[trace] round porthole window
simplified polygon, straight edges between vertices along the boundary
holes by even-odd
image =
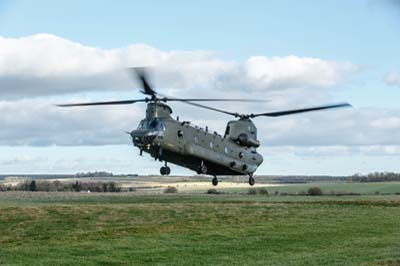
[[[239,152],[239,158],[243,158],[244,157],[244,153],[243,152]]]

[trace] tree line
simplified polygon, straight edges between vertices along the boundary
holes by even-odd
[[[112,177],[114,173],[102,171],[95,171],[93,172],[82,172],[76,173],[76,177],[108,177]]]
[[[356,174],[348,178],[352,182],[383,182],[400,181],[400,173],[388,172],[373,172],[375,173],[371,173],[364,175],[360,174]]]
[[[97,182],[93,181],[87,182],[78,182],[80,181],[72,182],[61,182],[57,180],[52,181],[42,180],[27,180],[12,186],[10,185],[0,184],[0,191],[31,191],[54,192],[58,191],[63,192],[79,192],[83,191],[98,192],[121,192],[121,187],[117,186],[115,182]]]

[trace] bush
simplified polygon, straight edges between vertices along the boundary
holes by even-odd
[[[262,188],[251,188],[249,189],[247,194],[250,195],[260,195],[269,196],[269,194],[266,188],[260,187]]]
[[[221,192],[217,191],[218,190],[211,188],[213,189],[209,189],[207,192],[207,194],[223,194]]]
[[[177,188],[172,186],[169,186],[164,189],[164,193],[177,193],[178,191],[178,189]]]
[[[319,196],[323,194],[321,188],[319,187],[312,187],[308,189],[308,195],[313,196]]]
[[[256,195],[257,194],[257,190],[255,188],[251,188],[249,189],[247,194],[250,195]]]
[[[29,191],[37,191],[36,181],[34,180],[33,179],[29,185]]]
[[[268,190],[266,188],[262,187],[258,189],[258,194],[262,195],[269,196]]]

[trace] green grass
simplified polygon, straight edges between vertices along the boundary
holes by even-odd
[[[372,194],[391,194],[400,193],[400,182],[389,182],[367,183],[357,183],[323,182],[318,183],[300,184],[293,184],[285,186],[273,188],[269,189],[272,191],[276,191],[290,193],[296,193],[307,192],[308,188],[315,186],[318,186],[322,189],[323,193],[349,193]]]
[[[280,194],[284,193],[291,194],[296,194],[307,193],[309,188],[317,186],[321,188],[324,194],[351,193],[356,193],[365,195],[386,194],[400,194],[400,182],[387,182],[365,183],[352,183],[330,182],[312,182],[314,183],[296,184],[285,184],[279,185],[272,187],[266,187],[270,195],[276,192]],[[246,193],[248,190],[248,188],[228,188],[226,189],[221,189],[221,191],[229,192]]]
[[[128,194],[32,193],[0,193],[0,265],[7,265],[400,265],[400,196],[322,197],[276,197],[233,195],[143,195]]]

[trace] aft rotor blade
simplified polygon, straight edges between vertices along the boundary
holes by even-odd
[[[266,102],[269,100],[250,99],[234,99],[214,98],[175,98],[165,97],[160,99],[163,101],[173,101],[192,102]]]
[[[251,114],[250,117],[252,118],[260,116],[276,117],[301,113],[315,111],[330,109],[337,108],[350,107],[352,106],[348,103],[340,103],[336,104],[321,106],[307,108],[299,109],[287,110],[275,112],[262,113],[256,114]]]
[[[86,106],[105,105],[119,105],[132,104],[138,102],[146,102],[149,100],[147,99],[137,99],[139,100],[134,100],[116,101],[96,102],[79,103],[67,104],[60,104],[56,106],[63,107],[69,107],[82,106]]]
[[[132,68],[128,68],[129,71],[141,82],[143,90],[141,92],[147,95],[152,96],[156,96],[157,93],[152,89],[148,81],[147,76],[146,68],[142,67],[134,67]]]

